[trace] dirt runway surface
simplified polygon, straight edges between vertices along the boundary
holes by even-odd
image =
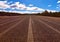
[[[53,17],[43,16],[29,15],[23,15],[21,16],[0,16],[0,42],[60,42],[60,18],[58,17]]]

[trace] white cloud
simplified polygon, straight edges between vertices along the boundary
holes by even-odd
[[[10,11],[8,12],[17,13],[21,13],[22,14],[27,13],[31,14],[32,13],[39,13],[41,12],[37,12],[25,11]]]
[[[60,1],[57,2],[57,7],[56,7],[59,11],[60,9]]]
[[[29,6],[35,6],[33,4],[29,4]]]
[[[60,1],[56,2],[59,3],[60,3]]]
[[[58,12],[55,10],[49,10],[47,9],[48,12]]]
[[[26,7],[27,6],[18,2],[14,2],[16,3],[10,5],[12,9],[13,8],[20,9],[20,10],[24,10]]]
[[[15,5],[19,8],[25,8],[26,6],[25,5],[18,2],[15,2]]]
[[[60,8],[60,4],[59,4],[56,6]]]
[[[48,5],[48,7],[51,7],[53,5]]]
[[[60,7],[60,4],[57,6]]]
[[[29,4],[27,7],[26,5],[19,2],[16,2],[10,5],[9,4],[13,2],[8,2],[7,4],[7,1],[0,1],[0,8],[5,9],[10,8],[8,9],[13,9],[8,11],[9,10],[2,10],[2,11],[10,12],[23,13],[39,13],[44,11],[46,10],[35,6],[32,5],[34,4]],[[48,10],[50,13],[50,11],[55,12],[55,10]],[[25,10],[26,11],[16,11],[18,10]],[[50,7],[52,5],[47,5]],[[17,9],[17,10],[13,10],[16,9]],[[32,7],[31,8],[31,6],[32,6]],[[1,11],[1,10],[0,10],[0,11]]]
[[[8,2],[6,1],[0,1],[0,8],[6,9],[4,8],[9,8],[9,5],[5,4]]]
[[[58,7],[57,7],[55,8],[60,8]]]
[[[11,1],[6,4],[10,4],[14,2],[12,1]]]
[[[33,10],[37,10],[37,8],[35,7],[26,7],[26,10],[30,10],[29,11]]]
[[[33,10],[36,11],[44,11],[44,9],[33,6],[31,5],[33,4],[29,4],[29,7],[24,4],[18,3],[20,2],[16,2],[13,4],[10,5],[15,7],[12,8],[16,7],[14,8],[22,10],[33,11]],[[30,7],[31,6],[33,7]]]

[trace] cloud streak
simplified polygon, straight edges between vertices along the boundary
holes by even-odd
[[[51,7],[53,5],[48,5],[48,7]]]
[[[56,2],[59,3],[60,3],[60,1]]]

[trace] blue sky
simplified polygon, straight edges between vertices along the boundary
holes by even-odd
[[[23,3],[28,6],[29,4],[33,4],[34,6],[46,9],[51,9],[55,10],[57,5],[57,1],[59,0],[19,0],[19,2]],[[15,2],[18,0],[13,0],[14,3]],[[53,5],[50,7],[48,7],[48,5]],[[12,0],[9,0],[11,1],[12,1]]]
[[[24,12],[25,11],[25,12],[41,12],[45,10],[48,10],[48,11],[60,11],[60,1],[59,0],[0,0],[0,1],[2,1],[2,3],[4,3],[6,6],[9,6],[10,8],[5,8],[4,10],[11,10],[11,11],[13,10],[16,11],[18,10],[22,12],[23,11]],[[11,6],[17,6],[12,8],[12,9]],[[0,7],[4,4],[0,5]],[[6,1],[5,3],[3,2]],[[18,7],[16,8],[16,7]],[[1,10],[1,8],[0,9]],[[19,8],[17,9],[17,8]],[[0,2],[1,3],[1,2]]]

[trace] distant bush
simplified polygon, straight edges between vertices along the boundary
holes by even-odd
[[[21,14],[18,13],[14,13],[4,12],[0,12],[0,16],[16,16]]]
[[[48,16],[60,17],[60,12],[48,12],[47,10],[42,13],[38,13],[37,15]]]
[[[29,14],[24,14],[16,13],[4,12],[0,12],[0,16],[12,16],[23,15],[37,15],[48,16],[60,17],[60,12],[48,12],[46,9],[45,11],[41,13]]]

